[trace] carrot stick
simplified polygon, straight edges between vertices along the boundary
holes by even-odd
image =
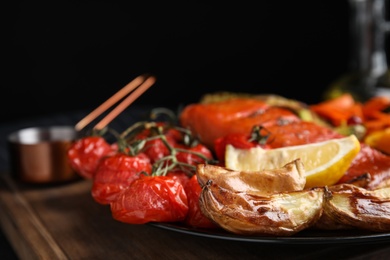
[[[375,117],[375,114],[380,111],[384,111],[386,108],[390,107],[390,99],[386,97],[382,96],[378,96],[372,98],[362,105],[364,106],[362,107],[364,116],[367,118]]]
[[[344,122],[347,122],[351,117],[355,116],[359,117],[363,119],[362,105],[353,99],[352,95],[346,93],[336,98],[329,100],[310,106],[310,109],[319,115],[329,120],[333,125],[338,126]]]

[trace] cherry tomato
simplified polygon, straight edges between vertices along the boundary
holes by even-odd
[[[179,151],[176,156],[177,160],[184,163],[191,165],[196,165],[200,163],[205,163],[206,160],[210,160],[214,158],[211,152],[205,145],[201,144],[198,144],[193,147],[189,147],[182,145],[178,145],[175,147],[181,148],[188,151],[181,152],[183,151]],[[203,158],[196,154],[194,153],[197,153],[203,156],[205,158]]]
[[[120,193],[114,201],[110,205],[113,218],[119,221],[131,224],[144,224],[150,222],[175,222],[184,220],[188,212],[188,207],[187,196],[181,183],[173,178],[168,176],[149,176],[141,175],[141,177],[132,182],[129,188]]]
[[[359,125],[363,124],[363,119],[360,117],[355,115],[350,117],[347,119],[347,123],[348,127],[350,125]]]
[[[188,182],[190,178],[186,172],[179,170],[174,170],[176,171],[171,171],[167,173],[167,176],[171,176],[172,177],[178,181],[185,187]]]
[[[97,202],[101,204],[108,204],[116,198],[120,192],[129,187],[129,186],[134,180],[138,179],[141,174],[150,174],[152,170],[152,166],[149,159],[145,154],[141,153],[135,156],[131,156],[123,153],[117,153],[117,154],[103,158],[100,162],[97,168],[93,181],[93,185],[91,191],[92,196],[95,200]]]
[[[99,136],[87,136],[89,137],[84,137],[75,141],[69,149],[67,153],[68,158],[71,166],[78,174],[87,179],[91,179],[94,175],[98,164],[101,158],[114,152],[117,146],[113,145],[109,145],[103,137]]]
[[[185,187],[185,191],[187,195],[188,203],[189,208],[187,216],[184,222],[188,225],[193,227],[204,228],[217,228],[218,226],[206,217],[201,211],[199,203],[199,199],[202,189],[199,183],[198,184],[197,176],[193,175],[187,183]]]
[[[265,137],[258,135],[260,137],[253,139],[253,138],[251,134],[232,133],[225,136],[218,138],[214,141],[214,146],[215,154],[221,165],[222,164],[223,164],[225,160],[225,156],[226,146],[229,144],[235,147],[235,148],[244,149],[249,149],[256,146],[259,146],[267,150],[268,146],[268,145],[264,143],[263,145],[262,141],[267,139],[265,139]]]
[[[170,128],[166,130],[165,137],[166,135],[168,139],[172,141],[172,143],[178,143],[182,141],[183,137],[183,133],[182,133],[178,130],[174,128]]]
[[[170,152],[168,148],[163,142],[161,139],[154,139],[146,142],[145,146],[142,150],[150,159],[152,163],[154,163],[166,156],[170,155]]]
[[[162,140],[161,138],[149,139],[155,137],[156,137],[157,133],[155,133],[150,129],[146,129],[136,136],[138,140],[150,139],[146,142],[142,151],[144,153],[151,159],[152,164],[166,156],[170,155],[170,151],[166,144]],[[176,140],[180,140],[181,136],[180,132],[174,129],[166,129],[164,135],[168,144],[172,146],[176,145]],[[165,124],[160,122],[156,124],[162,128]]]

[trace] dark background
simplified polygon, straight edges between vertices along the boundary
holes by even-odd
[[[273,93],[311,103],[319,102],[325,88],[348,69],[348,1],[254,1],[250,3],[243,2],[183,1],[176,2],[164,1],[155,2],[149,1],[38,1],[14,1],[10,10],[5,40],[6,46],[1,99],[0,118],[2,122],[28,117],[82,109],[92,109],[96,107],[138,75],[147,72],[157,75],[157,83],[142,96],[135,104],[172,107],[198,101],[202,94],[217,91],[231,91],[255,93]]]
[[[349,17],[348,0],[254,1],[247,3],[243,1],[151,1],[147,0],[131,1],[104,0],[96,1],[43,0],[27,1],[13,0],[2,8],[5,18],[5,27],[2,31],[2,55],[0,107],[0,124],[12,123],[17,120],[79,110],[92,110],[138,75],[148,72],[157,75],[157,83],[135,102],[136,105],[163,106],[174,108],[179,105],[198,101],[203,94],[218,91],[231,91],[255,93],[273,93],[311,103],[319,102],[326,87],[348,70],[349,46]],[[16,259],[4,235],[0,233],[0,255],[6,259]]]

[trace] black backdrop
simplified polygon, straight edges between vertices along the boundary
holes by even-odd
[[[312,103],[319,101],[325,88],[348,69],[348,0],[334,1],[254,1],[250,3],[241,2],[183,1],[174,2],[166,1],[153,2],[148,0],[132,1],[47,1],[37,0],[33,1],[14,1],[9,11],[5,41],[7,46],[4,60],[5,66],[2,86],[1,103],[1,121],[74,110],[95,108],[136,76],[148,72],[157,75],[157,83],[138,100],[136,104],[173,107],[183,103],[196,102],[203,93],[225,90],[254,93],[274,93]]]

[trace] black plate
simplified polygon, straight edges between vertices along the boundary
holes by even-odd
[[[349,244],[354,243],[376,243],[390,240],[390,233],[381,233],[356,230],[324,231],[325,230],[304,230],[293,236],[289,237],[277,237],[255,236],[245,236],[233,234],[223,230],[203,229],[198,229],[189,227],[176,223],[151,223],[149,224],[155,227],[196,236],[212,238],[228,240],[249,242],[281,244],[336,244],[345,243]]]

